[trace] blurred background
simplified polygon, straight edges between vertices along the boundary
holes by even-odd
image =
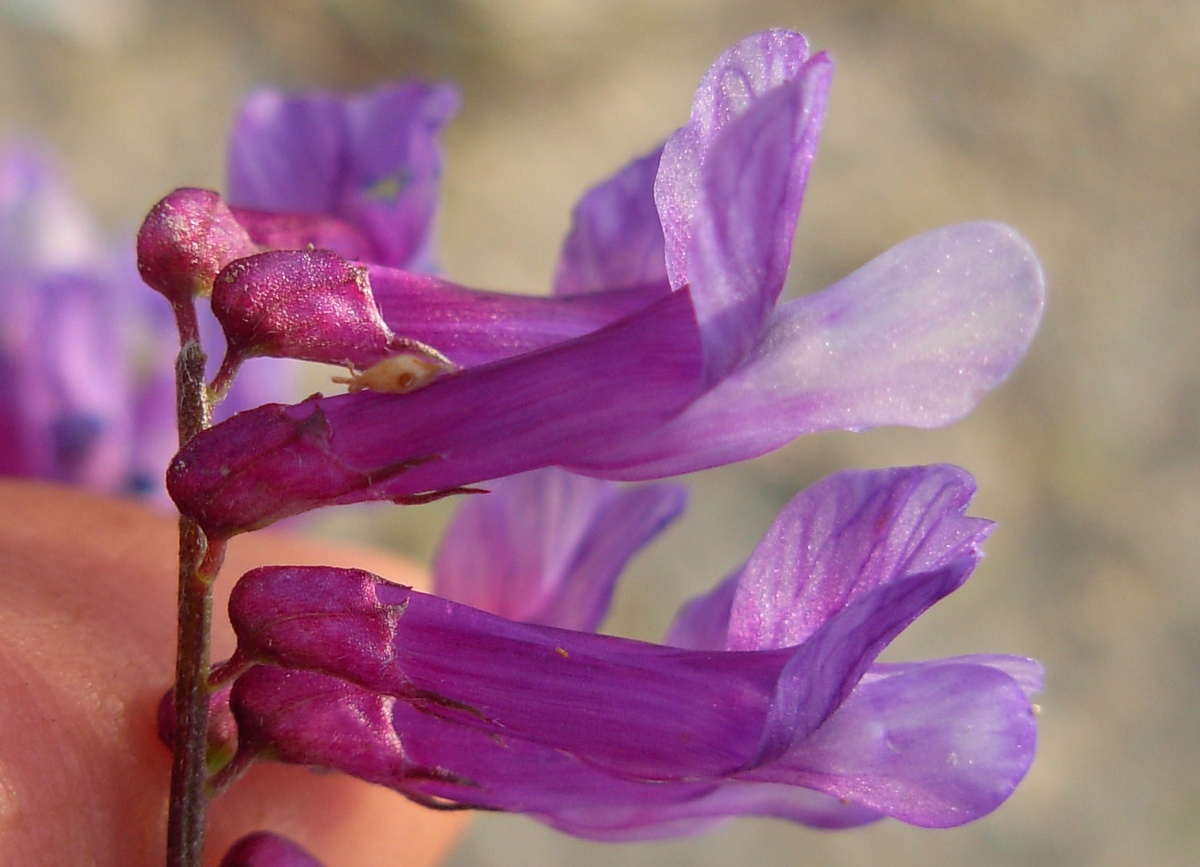
[[[449,129],[440,248],[447,275],[470,286],[546,292],[572,203],[587,186],[653,146],[686,118],[695,84],[723,47],[769,25],[802,30],[838,64],[825,129],[800,222],[788,291],[813,292],[907,237],[942,224],[982,218],[1006,220],[1027,236],[1042,255],[1051,294],[1042,330],[1020,370],[963,423],[933,433],[898,430],[817,435],[754,462],[692,477],[692,510],[630,571],[608,630],[655,640],[681,600],[709,586],[746,556],[781,506],[802,487],[836,468],[953,461],[975,472],[981,486],[974,513],[998,520],[987,559],[968,586],[919,621],[889,652],[893,659],[1003,651],[1039,657],[1048,669],[1038,757],[1026,782],[996,814],[962,829],[929,832],[886,821],[864,830],[830,834],[772,822],[738,821],[700,839],[609,847],[569,839],[516,816],[481,816],[450,865],[914,865],[1189,865],[1200,863],[1200,393],[1200,160],[1200,4],[1178,0],[1127,3],[844,0],[669,0],[610,2],[567,0],[0,0],[0,135],[39,135],[59,152],[77,189],[114,238],[132,231],[151,203],[176,185],[222,185],[224,141],[235,106],[251,85],[356,89],[406,75],[455,81],[464,94],[464,109]],[[330,515],[321,532],[359,535],[427,559],[451,505]]]

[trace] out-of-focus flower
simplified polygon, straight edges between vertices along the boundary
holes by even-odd
[[[51,479],[116,492],[164,492],[163,475],[177,444],[173,368],[178,345],[170,310],[148,291],[126,255],[103,245],[87,214],[65,186],[58,171],[37,147],[13,146],[0,155],[0,474]],[[429,267],[440,165],[436,137],[457,106],[457,95],[448,88],[407,83],[359,99],[320,94],[288,97],[265,90],[253,95],[244,103],[230,143],[230,196],[239,223],[261,247],[303,247],[313,241],[347,255],[416,270]],[[215,412],[217,420],[288,395],[294,375],[285,365],[268,361],[240,374]],[[201,219],[207,245],[221,255],[208,278],[233,257],[255,251],[210,236],[224,227]],[[225,344],[222,331],[204,309],[198,319],[213,374]],[[189,280],[191,275],[174,260],[162,260],[155,275]],[[183,211],[164,217],[195,216],[197,200],[178,196]],[[361,352],[329,359],[337,363],[358,363]],[[391,353],[411,346],[395,338],[385,347]]]
[[[71,194],[51,160],[34,144],[8,145],[0,156],[0,475],[41,478],[116,492],[162,490],[162,475],[176,443],[173,398],[163,390],[173,381],[173,353],[156,338],[155,327],[165,319],[168,340],[171,334],[166,308],[159,318],[151,305],[163,306],[149,295],[133,270],[102,243],[87,213]]]
[[[229,200],[239,220],[259,244],[272,249],[303,249],[307,244],[336,251],[346,257],[417,271],[434,270],[432,239],[441,170],[439,133],[458,110],[458,93],[448,86],[409,82],[351,98],[323,92],[289,96],[273,90],[256,91],[243,102],[232,132],[228,155]]]
[[[683,607],[663,646],[594,634],[616,570],[679,506],[671,489],[616,493],[604,482],[543,476],[502,482],[492,500],[471,500],[448,533],[436,567],[438,589],[506,613],[508,617],[392,584],[358,570],[274,566],[248,573],[235,589],[229,608],[239,637],[236,665],[250,664],[231,688],[242,758],[260,753],[289,762],[333,768],[389,786],[422,803],[523,812],[572,834],[603,839],[649,838],[691,833],[734,815],[774,816],[824,827],[845,827],[888,816],[921,826],[950,827],[985,815],[1010,795],[1032,761],[1037,733],[1028,695],[1040,687],[1040,666],[1017,657],[971,656],[914,663],[877,663],[878,653],[923,611],[964,582],[978,561],[990,523],[964,515],[974,482],[956,467],[934,467],[838,473],[791,502],[743,567],[709,594]]]
[[[396,335],[437,352],[457,369],[408,394],[361,393],[262,407],[195,437],[169,474],[172,497],[213,536],[230,535],[315,507],[373,499],[412,501],[541,466],[557,465],[600,477],[638,479],[676,474],[764,454],[807,432],[894,424],[937,426],[959,418],[1010,372],[1026,349],[1040,315],[1044,287],[1040,267],[1029,245],[1008,227],[983,222],[946,228],[913,238],[818,294],[778,305],[807,174],[814,154],[832,65],[823,53],[812,55],[800,34],[773,30],[748,38],[721,56],[700,84],[690,120],[655,153],[634,162],[582,198],[562,253],[552,299],[479,292],[368,262],[369,283],[383,319]],[[350,356],[352,338],[324,350]]]

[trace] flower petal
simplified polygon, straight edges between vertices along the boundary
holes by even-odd
[[[594,632],[608,610],[616,580],[629,559],[683,509],[683,489],[661,485],[622,490],[611,484],[549,468],[505,479],[491,486],[492,494],[465,501],[443,535],[432,569],[436,594],[513,620]]]
[[[755,752],[771,693],[788,653],[689,652],[623,639],[514,622],[385,582],[365,573],[317,567],[275,567],[251,571],[239,581],[230,600],[230,616],[239,637],[239,657],[324,673],[414,705],[426,714],[503,738],[513,737],[571,753],[592,766],[618,776],[648,780],[702,780],[735,771]]]
[[[762,650],[801,645],[862,595],[904,576],[940,569],[960,557],[981,557],[980,547],[990,530],[992,522],[963,515],[976,487],[970,475],[957,467],[943,465],[872,471],[846,471],[832,475],[802,492],[786,506],[741,571],[731,609],[727,650]]]
[[[371,286],[385,322],[400,336],[435,348],[462,369],[527,353],[587,334],[647,306],[650,300],[642,290],[621,290],[562,298],[553,298],[474,290],[421,274],[373,265],[367,267]]]
[[[665,260],[663,232],[654,197],[654,188],[661,152],[660,148],[646,156],[633,160],[615,175],[587,192],[574,209],[571,230],[564,242],[554,281],[554,295],[564,297],[642,286],[648,300],[669,291]]]
[[[437,137],[458,109],[458,95],[450,87],[412,82],[351,99],[323,93],[289,97],[274,91],[260,91],[247,98],[238,117],[229,148],[230,203],[240,207],[268,211],[341,217],[357,227],[373,243],[372,261],[423,270],[431,267],[429,244],[441,170]]]
[[[638,441],[626,440],[569,467],[575,471],[613,478],[633,479],[662,477],[729,463],[767,453],[808,432],[839,429],[857,430],[884,425],[938,427],[960,418],[1011,372],[1026,350],[1040,319],[1045,282],[1033,249],[1012,228],[994,223],[974,223],[937,229],[907,241],[822,292],[786,303],[776,310],[752,352],[730,376],[696,401],[677,419]]]
[[[536,353],[448,375],[411,394],[360,393],[331,398],[314,398],[293,407],[269,405],[240,414],[192,438],[171,464],[167,487],[182,511],[197,520],[211,537],[226,536],[320,506],[362,501],[413,498],[536,468],[574,462],[611,439],[632,436],[666,421],[695,396],[701,364],[695,323],[687,293],[674,293],[640,312],[583,337]]]
[[[782,290],[809,166],[814,156],[832,65],[823,53],[809,59],[807,41],[799,34],[778,30],[752,36],[721,56],[698,89],[690,122],[666,142],[655,192],[666,236],[667,266],[673,288],[690,284],[705,340],[710,381],[715,381],[730,371],[751,347]]]
[[[1036,724],[1023,687],[996,666],[972,664],[969,657],[873,668],[847,700],[812,737],[799,742],[777,761],[746,776],[808,786],[912,824],[929,827],[949,827],[976,819],[994,809],[1010,795],[1030,767],[1036,746]]]

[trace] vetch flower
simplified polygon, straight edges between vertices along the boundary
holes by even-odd
[[[267,405],[199,435],[181,452],[171,470],[170,491],[181,509],[217,538],[250,529],[314,507],[375,499],[410,502],[506,475],[555,464],[600,477],[638,479],[676,474],[761,455],[807,432],[895,424],[937,427],[960,417],[1014,368],[1036,328],[1044,294],[1040,267],[1029,245],[1007,226],[975,223],[935,230],[906,242],[822,292],[777,305],[825,101],[832,64],[798,34],[776,30],[749,37],[722,55],[699,85],[690,120],[655,153],[635,161],[581,200],[558,267],[554,298],[529,298],[468,290],[436,279],[367,262],[368,282],[383,319],[396,335],[441,353],[457,370],[412,393],[318,396],[296,406]],[[347,328],[345,347],[328,349],[349,356],[354,339]]]
[[[599,502],[588,506],[589,488],[550,480],[523,480],[497,504],[512,513],[471,515],[451,529],[438,572],[473,562],[473,547],[495,554],[512,545],[489,578],[508,586],[472,598],[541,622],[523,622],[392,584],[362,571],[315,567],[269,567],[248,572],[235,589],[229,608],[239,639],[237,664],[248,665],[230,692],[243,760],[255,754],[352,773],[432,805],[524,812],[569,833],[602,839],[652,838],[694,832],[733,815],[761,815],[838,828],[888,816],[921,826],[946,827],[976,819],[1002,804],[1025,774],[1034,754],[1036,728],[1028,696],[1040,687],[1041,667],[1018,657],[970,656],[913,663],[878,663],[877,656],[915,617],[963,583],[977,564],[990,523],[963,514],[974,489],[969,475],[951,466],[838,473],[793,499],[740,571],[682,609],[663,646],[551,625],[586,608],[576,627],[593,628],[597,607],[512,601],[585,597],[609,580],[610,569],[650,535]],[[644,511],[646,529],[661,525],[671,495],[659,493],[616,510]],[[588,550],[612,531],[618,539],[604,569],[561,567],[589,562]],[[522,538],[507,531],[531,518],[537,554],[524,562],[535,574],[514,572],[523,555]],[[546,546],[549,514],[566,503],[567,543]],[[601,498],[612,494],[601,482],[589,482]],[[558,490],[540,505],[527,497]]]
[[[279,835],[267,832],[256,832],[241,838],[227,852],[220,863],[220,867],[321,867],[320,862],[297,844]]]
[[[458,93],[448,86],[409,82],[346,98],[332,93],[285,94],[264,88],[244,99],[231,134],[228,152],[229,201],[237,217],[257,242],[271,249],[302,249],[308,245],[333,250],[344,256],[416,271],[433,271],[432,230],[437,207],[441,165],[438,140],[442,129],[458,110]]]
[[[179,347],[169,308],[146,289],[129,256],[107,245],[42,148],[29,144],[9,146],[0,156],[0,475],[43,478],[115,493],[151,494],[165,499],[164,469],[178,447],[173,364]],[[218,419],[287,391],[290,375],[276,364],[260,366],[237,383]],[[221,346],[222,333],[209,315],[200,321],[206,344]],[[207,230],[205,249],[213,247],[213,237]]]

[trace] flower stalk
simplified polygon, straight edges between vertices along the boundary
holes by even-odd
[[[176,721],[168,821],[167,867],[197,867],[201,864],[207,813],[207,752],[209,641],[211,627],[212,585],[224,556],[225,542],[211,543],[196,522],[181,514],[179,522],[179,575],[177,609],[178,630],[174,694]],[[205,378],[206,356],[189,324],[195,321],[193,306],[175,304],[182,345],[176,367],[177,403],[180,445],[211,425],[211,410]]]

